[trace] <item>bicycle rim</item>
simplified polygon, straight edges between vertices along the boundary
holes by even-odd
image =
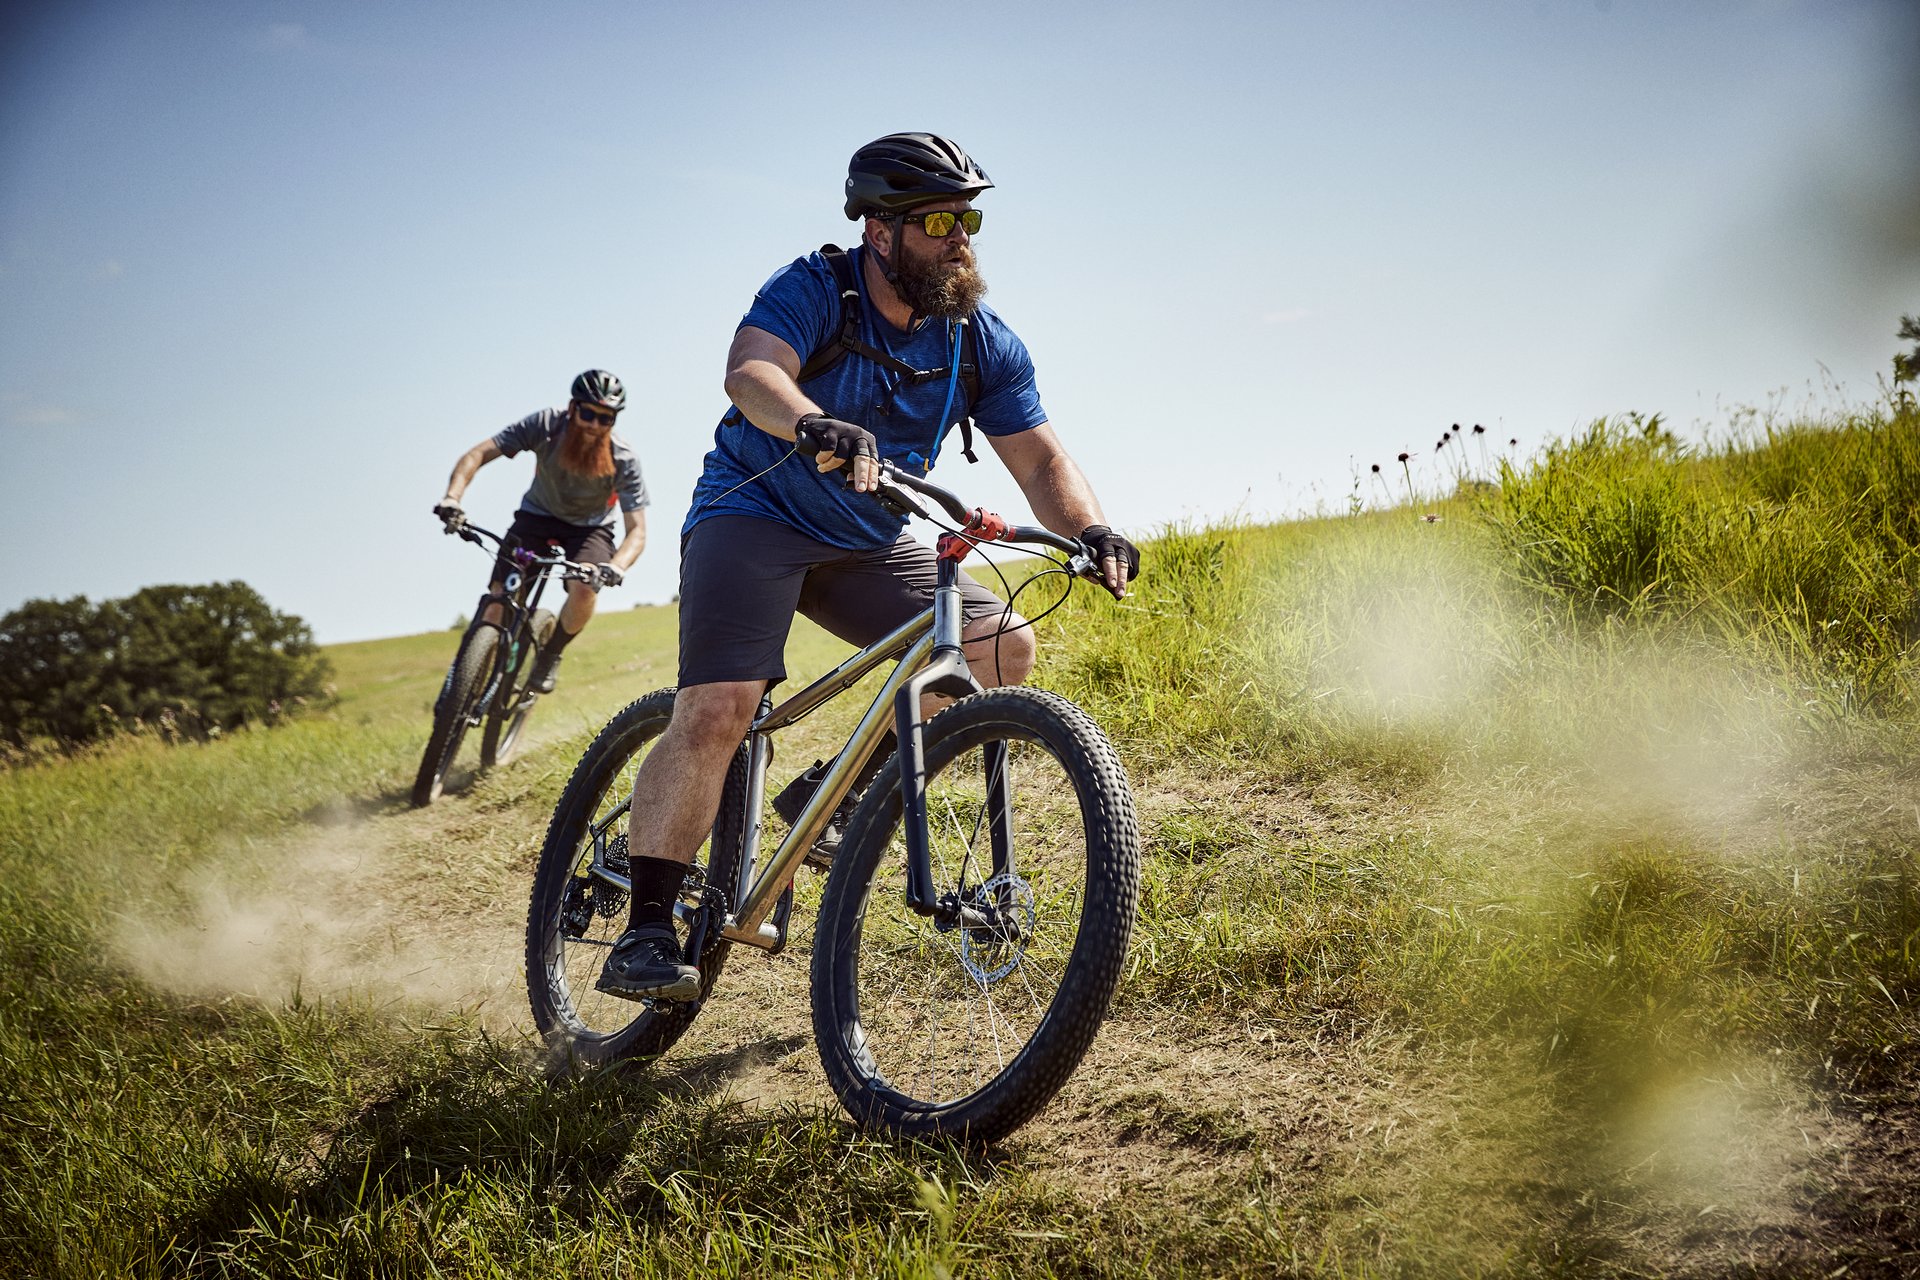
[[[556,1069],[591,1066],[663,1052],[686,1030],[719,973],[727,950],[711,917],[721,898],[706,891],[710,883],[730,894],[739,868],[739,798],[744,792],[744,751],[735,757],[715,834],[696,855],[674,923],[684,949],[696,928],[705,925],[706,944],[696,962],[702,974],[700,1001],[678,1003],[625,1000],[599,992],[594,987],[611,947],[628,926],[628,896],[589,875],[597,846],[614,868],[626,874],[626,814],[634,776],[670,720],[674,691],[665,689],[637,701],[618,713],[584,754],[555,811],[535,879],[529,913],[526,954],[529,997],[536,1024],[554,1051]]]
[[[521,744],[521,735],[537,699],[529,690],[530,676],[540,648],[547,642],[556,623],[555,615],[541,608],[533,613],[528,630],[530,637],[510,682],[503,685],[495,705],[490,711],[482,742],[482,764],[489,768],[509,763]]]
[[[814,979],[816,1034],[830,1081],[856,1121],[899,1131],[997,1139],[1033,1115],[1067,1079],[1091,1042],[1121,971],[1138,891],[1138,841],[1129,792],[1113,751],[1090,720],[1063,699],[1029,690],[997,690],[962,701],[932,721],[926,731],[927,812],[934,891],[971,910],[974,923],[944,923],[914,913],[905,902],[906,872],[897,787],[862,803],[832,874],[816,934]],[[1002,813],[1012,839],[995,850],[994,815]],[[990,788],[1004,787],[1005,802],[989,803]]]
[[[455,762],[477,708],[474,704],[484,691],[499,639],[497,629],[481,626],[465,638],[450,667],[440,696],[436,701],[434,726],[410,795],[413,807],[422,807],[441,797],[446,777]]]

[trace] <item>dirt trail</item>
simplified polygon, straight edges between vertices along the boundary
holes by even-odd
[[[1546,1257],[1573,1248],[1598,1266],[1698,1274],[1790,1274],[1841,1257],[1859,1274],[1895,1274],[1920,1259],[1920,1108],[1817,1100],[1762,1073],[1690,1083],[1684,1110],[1605,1149],[1568,1152],[1560,1100],[1508,1063],[1439,1060],[1433,1051],[1378,1034],[1343,1040],[1324,1032],[1136,1001],[1115,1011],[1083,1066],[1046,1113],[1008,1142],[1003,1155],[1084,1201],[1254,1222],[1273,1214],[1345,1257],[1406,1256],[1410,1240],[1441,1270],[1497,1268],[1519,1243]],[[284,999],[291,993],[350,995],[412,1015],[460,1009],[507,1037],[530,1036],[521,965],[525,899],[547,812],[519,794],[558,786],[525,767],[416,812],[395,796],[357,810],[342,805],[280,839],[235,852],[224,878],[192,885],[193,918],[187,924],[129,920],[118,933],[133,962],[173,989]],[[808,917],[785,954],[770,957],[738,947],[713,1001],[662,1070],[750,1106],[835,1109],[812,1043],[807,998]],[[1313,821],[1269,796],[1257,823]]]
[[[272,1002],[294,993],[369,1000],[379,1008],[467,1011],[500,1032],[523,1031],[527,1023],[520,947],[536,830],[511,809],[489,811],[456,794],[428,809],[412,811],[398,795],[357,808],[342,802],[275,840],[257,843],[213,863],[217,870],[187,883],[188,917],[124,920],[115,935],[128,961],[158,986],[194,995],[243,994]]]

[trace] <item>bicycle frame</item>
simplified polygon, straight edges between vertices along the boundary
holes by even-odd
[[[723,938],[773,951],[785,942],[784,920],[772,924],[767,918],[881,740],[891,713],[899,750],[903,833],[907,847],[907,905],[919,915],[937,917],[944,923],[983,923],[969,907],[934,897],[926,821],[922,699],[927,693],[957,698],[982,690],[965,660],[962,632],[963,607],[958,582],[960,561],[981,541],[1036,542],[1070,554],[1069,571],[1087,577],[1093,566],[1082,545],[1040,528],[1013,525],[982,509],[964,510],[952,494],[883,465],[885,498],[927,519],[912,493],[933,497],[966,527],[940,537],[934,604],[775,707],[767,697],[747,733],[748,774],[739,883],[721,887],[730,909],[720,922]],[[889,660],[897,663],[785,837],[763,867],[758,866],[766,776],[772,755],[771,737],[849,689]],[[1004,743],[988,758],[990,835],[995,871],[1007,870],[1011,859],[1011,824],[1004,793]],[[630,879],[605,865],[606,831],[627,813],[624,805],[594,831],[594,852],[589,874],[618,891],[631,892]],[[701,944],[695,938],[688,950],[697,955]]]
[[[952,579],[958,568],[943,561],[935,604],[775,707],[765,698],[747,736],[748,778],[740,882],[723,887],[733,908],[721,923],[723,937],[772,951],[784,942],[784,930],[766,919],[883,736],[891,714],[899,741],[918,747],[920,736],[919,695],[924,691],[946,692],[958,685],[960,695],[980,688],[967,669],[960,647],[960,594]],[[885,663],[897,660],[894,668],[790,830],[763,867],[758,864],[764,825],[762,814],[772,737],[849,689]],[[597,832],[591,875],[616,889],[630,893],[630,880],[605,865],[605,832]],[[902,761],[910,791],[918,791],[917,749]],[[925,861],[924,803],[921,799],[919,853]],[[624,809],[609,816],[609,825],[624,816]]]
[[[908,856],[907,905],[919,915],[961,917],[967,914],[958,904],[935,900],[928,848],[924,786],[922,695],[930,693],[959,698],[982,688],[966,664],[962,643],[962,601],[957,580],[963,550],[949,551],[947,535],[943,544],[933,605],[775,707],[766,698],[747,735],[748,775],[740,883],[722,887],[732,908],[720,924],[723,938],[773,951],[785,943],[784,925],[766,919],[885,733],[889,714],[899,743],[904,832]],[[771,757],[771,737],[857,684],[885,662],[897,660],[894,668],[789,831],[762,868],[759,864],[766,776]],[[1004,871],[1010,858],[1010,821],[1000,783],[989,792],[995,869]],[[617,890],[631,892],[630,879],[606,866],[604,831],[599,831],[590,874]],[[608,817],[608,826],[624,815],[624,808]]]
[[[539,557],[525,547],[516,544],[507,553],[520,567],[509,571],[503,581],[503,594],[495,595],[490,590],[481,596],[462,643],[480,627],[489,626],[499,629],[504,643],[497,647],[489,678],[480,697],[475,700],[475,712],[468,722],[476,724],[519,664],[521,644],[555,565],[566,562]],[[503,611],[500,621],[488,622],[484,614],[495,605]],[[507,540],[489,534],[504,545]]]

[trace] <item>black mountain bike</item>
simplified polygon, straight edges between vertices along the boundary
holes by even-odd
[[[504,549],[517,567],[503,580],[504,596],[483,594],[435,701],[433,728],[412,789],[412,805],[423,808],[439,797],[468,730],[483,725],[479,764],[486,770],[511,759],[538,695],[529,687],[536,656],[558,622],[553,612],[537,606],[549,578],[597,582],[597,567],[568,560],[555,549],[544,555],[514,544],[483,528],[463,522],[452,531],[484,549],[487,540]],[[498,621],[485,620],[490,606],[498,606]]]
[[[662,1054],[690,1027],[736,942],[775,952],[785,945],[794,876],[844,797],[870,777],[832,862],[814,933],[810,975],[814,1033],[828,1080],[855,1122],[891,1131],[995,1141],[1032,1117],[1070,1077],[1093,1040],[1120,977],[1137,903],[1140,849],[1131,791],[1116,753],[1096,723],[1063,697],[1025,686],[981,690],[962,656],[959,563],[978,542],[1001,541],[1062,552],[1057,573],[1099,580],[1094,555],[1082,543],[964,506],[952,493],[883,464],[879,498],[929,520],[917,497],[933,499],[956,523],[942,538],[934,605],[776,707],[767,698],[730,766],[716,823],[688,874],[674,914],[686,961],[700,968],[701,994],[691,1002],[630,1002],[596,992],[594,984],[610,947],[625,929],[631,881],[626,820],[635,770],[669,723],[676,691],[663,688],[620,710],[586,751],[555,808],[533,885],[525,950],[532,1013],[563,1070]],[[772,738],[891,660],[894,669],[776,849],[761,856]],[[958,699],[923,722],[920,698],[929,691]],[[891,726],[901,746],[885,762],[873,759]]]

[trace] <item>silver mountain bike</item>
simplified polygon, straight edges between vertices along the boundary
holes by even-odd
[[[578,763],[552,817],[534,880],[525,946],[533,1018],[565,1071],[660,1055],[689,1029],[736,944],[777,952],[786,943],[794,877],[841,802],[868,776],[829,872],[815,927],[810,975],[814,1033],[829,1084],[857,1124],[900,1133],[996,1141],[1035,1115],[1068,1079],[1091,1044],[1120,978],[1137,905],[1140,851],[1133,799],[1117,754],[1095,722],[1065,698],[1025,686],[981,689],[961,652],[960,560],[988,540],[1060,553],[1055,572],[1097,580],[1097,564],[1083,543],[965,506],[954,494],[883,463],[878,498],[928,520],[924,497],[954,521],[939,541],[939,575],[932,607],[781,703],[764,701],[728,772],[717,818],[688,875],[674,914],[686,961],[700,968],[702,989],[693,1002],[630,1002],[593,989],[608,950],[625,928],[630,887],[626,819],[634,772],[670,721],[675,690],[651,692],[615,714]],[[891,661],[893,670],[783,839],[767,852],[766,803],[773,737]],[[923,721],[923,693],[958,699]],[[878,760],[890,726],[900,748]]]

